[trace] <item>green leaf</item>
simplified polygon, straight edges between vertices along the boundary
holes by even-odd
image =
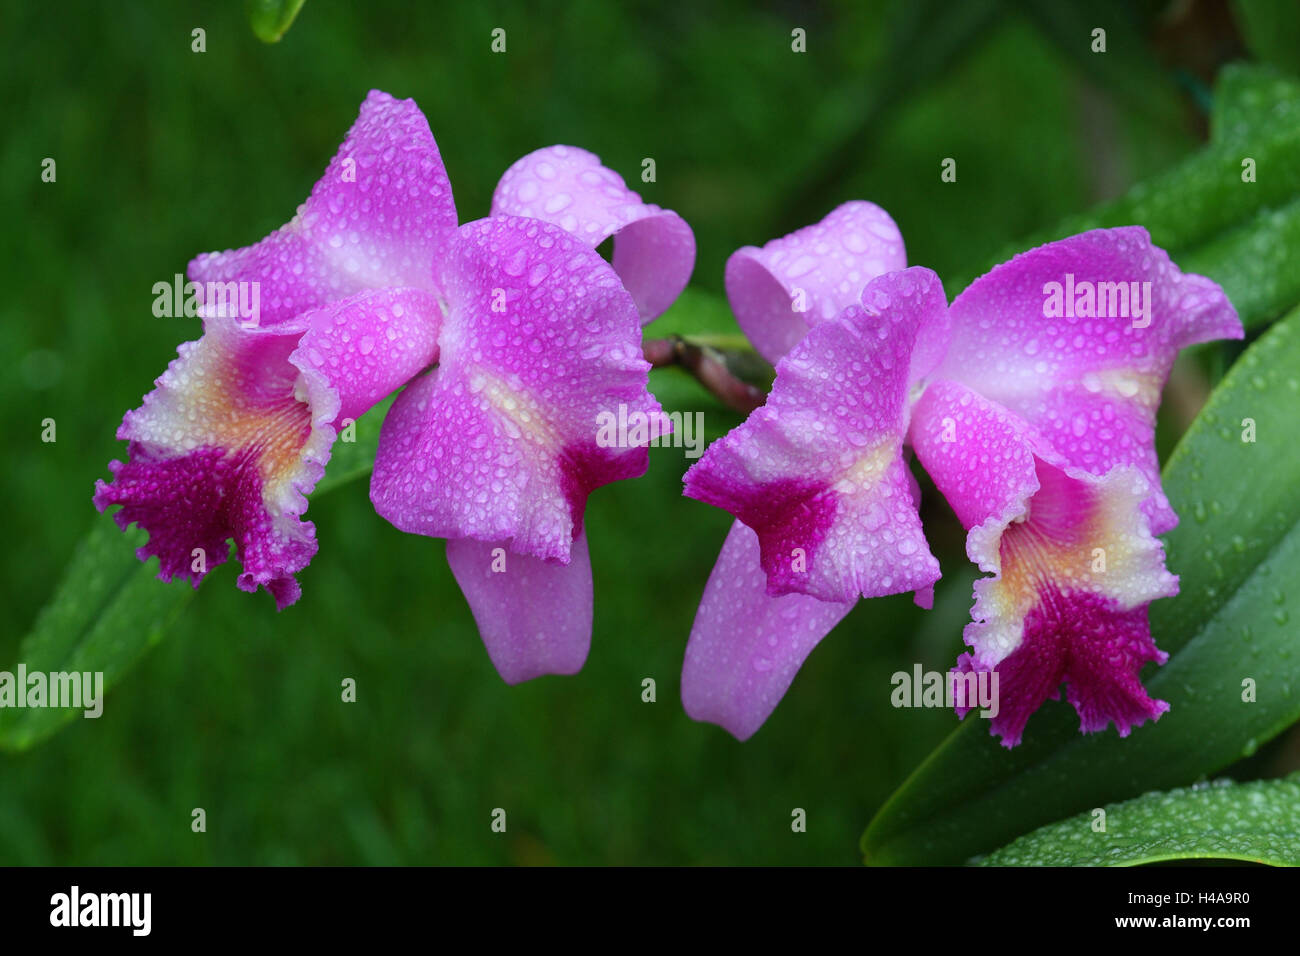
[[[20,645],[19,658],[29,675],[36,672],[103,672],[103,690],[113,685],[148,649],[159,641],[192,595],[192,589],[182,582],[167,584],[157,579],[157,558],[142,564],[134,552],[147,541],[148,534],[134,527],[124,535],[108,515],[99,516],[88,536],[81,542],[54,595]],[[66,707],[15,707],[0,708],[0,749],[23,750],[48,736],[84,711]]]
[[[1246,327],[1250,328],[1277,317],[1300,300],[1300,271],[1293,265],[1300,257],[1300,193],[1283,203],[1266,205],[1244,222],[1179,255],[1179,264],[1186,270],[1206,275],[1221,283]],[[1221,72],[1216,90],[1211,122],[1212,141],[1254,159],[1251,144],[1279,129],[1300,129],[1300,79],[1284,75],[1271,67],[1252,64],[1232,64]]]
[[[56,591],[19,647],[19,660],[30,672],[103,672],[105,691],[119,682],[150,647],[161,641],[194,592],[187,582],[164,583],[157,578],[157,558],[142,564],[134,552],[147,541],[147,534],[137,527],[123,534],[107,514],[98,518],[87,537],[81,542]],[[687,289],[672,309],[653,324],[649,334],[687,334],[695,342],[741,351],[749,350],[725,301],[714,295]],[[371,473],[383,420],[394,399],[389,397],[356,421],[354,437],[342,427],[325,474],[313,493],[312,500]],[[680,368],[655,370],[664,393],[659,396],[669,410],[706,410],[705,439],[713,439],[739,422],[739,416],[724,407]],[[45,707],[0,709],[0,749],[24,750],[49,737],[82,711]]]
[[[268,43],[278,42],[289,29],[306,0],[246,0],[246,11],[254,34],[262,41]]]
[[[1172,657],[1145,682],[1151,696],[1169,701],[1172,711],[1121,740],[1114,731],[1079,736],[1074,712],[1064,702],[1049,702],[1030,720],[1022,745],[1007,752],[977,717],[969,717],[899,788],[868,827],[861,844],[868,863],[956,863],[1000,845],[1029,829],[1089,808],[1152,790],[1185,785],[1245,757],[1300,718],[1300,648],[1296,648],[1292,584],[1300,574],[1300,458],[1295,441],[1294,409],[1300,398],[1300,313],[1298,309],[1267,332],[1234,365],[1177,447],[1164,471],[1164,488],[1182,521],[1166,538],[1169,568],[1181,577],[1181,595],[1151,604],[1151,634]]]
[[[977,862],[991,866],[1127,866],[1174,860],[1201,859],[1238,860],[1281,866],[1300,866],[1300,773],[1284,779],[1235,784],[1230,781],[1152,793],[1104,808],[1104,819],[1093,810],[1029,833]],[[1102,818],[1105,830],[1099,833],[1092,827]]]
[[[1167,171],[1132,187],[1123,197],[1067,219],[1001,251],[953,287],[961,289],[980,274],[1026,249],[1095,228],[1140,225],[1148,229],[1155,244],[1167,250],[1180,266],[1189,253],[1202,265],[1223,244],[1238,251],[1272,242],[1279,227],[1267,212],[1286,208],[1300,197],[1300,123],[1292,121],[1300,112],[1300,88],[1271,71],[1239,68],[1227,71],[1217,93],[1214,111],[1215,141]],[[1243,182],[1243,159],[1254,159],[1256,182]],[[1269,314],[1247,314],[1253,323],[1276,317],[1280,311]],[[1233,263],[1226,263],[1215,271],[1222,276]],[[1283,310],[1299,301],[1294,297],[1282,305]],[[1291,256],[1300,250],[1284,247]],[[1198,247],[1209,251],[1197,257]]]
[[[1285,204],[1300,193],[1300,164],[1294,160],[1300,152],[1300,127],[1282,128],[1252,143],[1212,145],[1165,172],[1132,188],[1126,195],[1085,214],[1072,217],[1005,250],[988,268],[1013,256],[1015,252],[1092,229],[1132,225],[1144,225],[1156,245],[1175,252],[1206,242],[1268,207]],[[1242,182],[1244,148],[1256,162],[1257,182]]]
[[[644,337],[650,339],[679,335],[695,343],[715,345],[721,347],[752,348],[741,330],[726,300],[717,295],[688,286],[668,310],[645,327]]]
[[[1262,209],[1245,223],[1178,257],[1178,266],[1185,271],[1202,274],[1220,283],[1247,330],[1276,318],[1300,300],[1300,202],[1300,194],[1294,199],[1280,207]]]
[[[134,552],[148,541],[147,533],[135,526],[123,534],[109,514],[98,516],[88,535],[81,541],[50,602],[42,609],[33,628],[19,645],[18,659],[29,672],[103,672],[103,691],[115,686],[147,652],[164,638],[194,593],[187,581],[159,581],[157,558],[142,563]],[[384,414],[392,400],[379,404],[356,422],[356,442],[337,441],[326,473],[312,496],[313,500],[370,472]],[[48,707],[0,708],[0,749],[22,751],[47,738],[83,712],[77,709]]]
[[[1253,64],[1239,63],[1225,66],[1218,76],[1211,116],[1211,140],[1217,144],[1247,143],[1278,128],[1293,128],[1300,124],[1300,79],[1283,74],[1270,67]]]
[[[367,476],[372,470],[377,450],[382,423],[396,396],[394,395],[374,406],[355,422],[355,441],[348,441],[348,435],[345,429],[339,428],[340,436],[334,444],[326,472],[311,496],[316,498],[354,480]]]

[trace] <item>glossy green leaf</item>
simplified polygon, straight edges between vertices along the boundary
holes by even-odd
[[[1184,269],[1209,276],[1222,284],[1247,329],[1274,319],[1300,301],[1300,271],[1293,264],[1300,259],[1300,192],[1286,202],[1267,204],[1242,223],[1185,252],[1178,253],[1178,262]],[[1222,70],[1216,89],[1210,129],[1214,143],[1237,150],[1243,158],[1255,159],[1252,144],[1273,134],[1278,129],[1300,129],[1300,78],[1285,75],[1270,67],[1253,64],[1233,64]],[[1273,168],[1260,169],[1256,160],[1255,177],[1273,174]]]
[[[1293,128],[1300,124],[1300,78],[1281,73],[1271,67],[1254,64],[1240,63],[1228,65],[1221,71],[1217,80],[1211,116],[1211,139],[1216,144],[1248,143],[1279,128]]]
[[[1262,209],[1285,204],[1300,193],[1300,164],[1294,160],[1300,153],[1300,127],[1281,128],[1247,146],[1232,144],[1212,145],[1159,176],[1134,186],[1126,195],[1091,212],[1072,217],[1005,250],[982,271],[1012,257],[1016,252],[1088,230],[1138,224],[1148,229],[1156,245],[1175,252],[1206,242],[1257,214]],[[1257,182],[1245,184],[1242,180],[1244,158],[1255,159]]]
[[[124,535],[109,516],[100,516],[86,538],[81,542],[55,594],[19,647],[19,662],[30,676],[38,672],[102,672],[103,692],[113,685],[149,648],[158,642],[192,595],[192,588],[181,582],[167,584],[157,579],[157,559],[142,564],[134,552],[149,536],[135,527]],[[84,712],[80,709],[47,706],[33,707],[11,705],[0,709],[0,749],[24,750]],[[18,675],[18,664],[8,670]]]
[[[669,309],[644,328],[644,338],[652,339],[678,335],[697,343],[739,348],[752,348],[741,330],[725,298],[688,286]]]
[[[1262,209],[1245,223],[1188,252],[1178,255],[1176,262],[1184,271],[1202,274],[1220,283],[1239,314],[1244,326],[1249,329],[1275,319],[1300,301],[1300,206],[1300,194],[1281,207]]]
[[[157,558],[142,563],[134,552],[148,540],[148,534],[136,526],[123,533],[109,515],[100,515],[76,551],[52,597],[20,645],[18,659],[28,672],[102,672],[104,692],[117,684],[149,649],[161,641],[194,593],[187,581],[159,581]],[[356,442],[336,441],[328,468],[312,500],[369,473],[377,446],[380,424],[390,402],[381,403],[356,422]],[[45,739],[83,712],[79,709],[51,707],[0,707],[0,750],[24,750]],[[17,663],[8,670],[17,674]]]
[[[246,11],[254,34],[262,41],[268,43],[278,42],[289,29],[306,0],[246,0]]]
[[[1090,811],[1029,833],[977,862],[992,866],[1127,866],[1166,861],[1196,859],[1236,860],[1283,866],[1300,866],[1300,773],[1284,779],[1237,784],[1225,779],[1211,784],[1146,794],[1131,800]]]
[[[1213,143],[1165,172],[1132,187],[1123,197],[1062,221],[1019,242],[986,261],[978,271],[953,284],[958,291],[983,272],[1023,250],[1095,228],[1140,225],[1148,229],[1155,244],[1169,251],[1180,266],[1187,254],[1220,242],[1244,248],[1257,240],[1252,225],[1264,232],[1276,227],[1267,212],[1284,208],[1300,197],[1300,125],[1293,121],[1300,109],[1300,90],[1271,71],[1241,68],[1226,73],[1222,92],[1216,90],[1214,124],[1218,132]],[[1253,160],[1254,182],[1243,181],[1245,160]]]
[[[1077,718],[1065,702],[1049,702],[1030,720],[1022,745],[1008,752],[977,717],[968,718],[904,783],[869,825],[861,843],[868,863],[955,863],[1003,844],[1027,830],[1080,811],[1153,790],[1185,785],[1243,758],[1300,718],[1300,606],[1291,586],[1300,574],[1300,461],[1294,433],[1294,409],[1300,400],[1300,313],[1297,309],[1253,344],[1232,368],[1181,441],[1164,470],[1164,488],[1182,521],[1165,539],[1170,569],[1181,576],[1181,595],[1151,604],[1152,636],[1172,656],[1162,668],[1150,668],[1146,684],[1151,696],[1169,701],[1172,711],[1121,740],[1113,730],[1086,736],[1077,733]]]

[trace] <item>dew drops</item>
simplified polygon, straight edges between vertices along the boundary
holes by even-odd
[[[516,198],[523,203],[530,203],[538,197],[540,190],[538,183],[534,180],[528,179],[518,189],[516,193]]]
[[[514,276],[518,276],[522,275],[527,264],[527,248],[520,247],[502,264],[501,268],[509,275]]]
[[[786,271],[786,277],[792,279],[802,277],[813,270],[816,266],[817,262],[812,256],[804,255],[795,260]]]
[[[543,207],[545,212],[552,215],[560,212],[572,204],[572,197],[566,193],[556,193],[548,198]]]

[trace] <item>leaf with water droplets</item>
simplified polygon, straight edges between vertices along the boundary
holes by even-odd
[[[55,592],[19,646],[18,661],[26,665],[27,674],[58,672],[103,672],[103,692],[118,683],[145,654],[165,637],[194,592],[185,581],[159,581],[157,557],[141,563],[134,552],[147,541],[148,534],[135,526],[123,533],[108,513],[97,517],[91,531],[80,543]],[[336,441],[327,471],[312,496],[312,500],[370,472],[383,416],[390,402],[385,401],[356,422],[356,442]],[[43,741],[84,711],[74,708],[52,707],[0,707],[0,749],[21,751]]]
[[[1088,230],[1138,224],[1148,229],[1155,244],[1167,250],[1182,270],[1201,273],[1221,283],[1247,328],[1274,320],[1300,301],[1300,270],[1293,265],[1300,256],[1300,148],[1300,81],[1263,66],[1233,65],[1222,71],[1215,93],[1212,143],[1177,165],[1135,186],[1124,196],[1067,219],[1020,242],[987,262],[981,272],[1025,249]],[[952,286],[963,288],[977,273]]]
[[[1230,781],[1152,793],[1085,813],[1033,831],[976,862],[988,866],[1129,866],[1163,861],[1197,859],[1236,860],[1281,866],[1300,866],[1300,773],[1281,779],[1235,784]]]
[[[1246,63],[1226,65],[1217,78],[1211,117],[1211,140],[1215,143],[1249,143],[1276,126],[1300,126],[1300,78],[1288,75],[1268,66]]]
[[[1151,697],[1170,702],[1170,712],[1121,739],[1112,731],[1082,737],[1074,712],[1064,702],[1049,702],[1029,723],[1023,744],[1010,752],[1000,747],[983,721],[968,719],[924,762],[883,807],[864,834],[862,846],[868,862],[914,864],[956,863],[999,846],[1030,828],[1148,791],[1180,786],[1229,766],[1300,719],[1300,657],[1293,651],[1300,639],[1287,607],[1297,597],[1278,585],[1300,577],[1300,447],[1295,440],[1295,370],[1300,367],[1300,308],[1275,325],[1242,355],[1181,441],[1164,470],[1163,487],[1183,522],[1166,536],[1168,567],[1182,578],[1179,596],[1151,604],[1151,634],[1171,658],[1145,681]]]
[[[1178,264],[1184,271],[1202,274],[1220,283],[1247,328],[1261,324],[1282,314],[1286,309],[1300,301],[1300,268],[1295,267],[1300,258],[1300,195],[1280,207],[1262,209],[1243,224],[1228,230],[1188,252],[1178,255]]]

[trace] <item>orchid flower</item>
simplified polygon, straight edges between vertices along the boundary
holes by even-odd
[[[140,408],[127,414],[117,436],[129,442],[129,462],[111,462],[112,482],[98,482],[94,502],[101,511],[116,504],[118,525],[139,524],[151,534],[139,557],[159,556],[161,579],[188,578],[196,588],[209,569],[225,561],[233,538],[243,568],[236,585],[247,592],[265,586],[281,610],[301,596],[296,578],[318,549],[313,525],[301,518],[341,428],[404,384],[382,427],[370,494],[377,511],[402,530],[448,539],[448,558],[500,674],[511,684],[544,673],[571,673],[582,667],[590,641],[593,597],[583,517],[587,495],[608,482],[645,473],[648,449],[596,445],[597,412],[618,405],[658,414],[640,347],[640,325],[667,307],[684,286],[695,261],[692,232],[676,214],[646,205],[591,153],[557,145],[524,158],[506,174],[490,217],[460,226],[445,168],[428,124],[415,103],[372,90],[336,156],[290,223],[250,247],[198,256],[188,267],[189,279],[211,290],[254,284],[261,310],[253,320],[205,301],[203,338],[185,344]],[[616,235],[613,267],[594,248],[609,235]]]
[[[737,516],[702,597],[685,656],[681,697],[692,718],[719,723],[742,741],[755,733],[783,696],[806,656],[861,598],[914,591],[917,603],[929,607],[940,570],[925,541],[918,512],[919,487],[908,466],[910,447],[967,529],[967,554],[988,577],[979,580],[957,672],[997,672],[1000,704],[990,728],[1009,747],[1018,744],[1030,715],[1063,685],[1086,733],[1114,723],[1121,736],[1168,708],[1147,695],[1137,675],[1144,662],[1165,660],[1150,638],[1148,603],[1178,592],[1157,537],[1178,522],[1161,489],[1153,432],[1161,391],[1178,350],[1197,342],[1243,336],[1241,324],[1221,289],[1209,279],[1180,272],[1139,226],[1092,231],[1033,249],[991,270],[948,305],[938,276],[926,268],[906,268],[901,237],[886,213],[869,203],[850,203],[813,226],[759,248],[742,248],[727,262],[726,288],[738,321],[756,347],[776,364],[777,376],[767,403],[711,447],[685,475],[685,493]]]

